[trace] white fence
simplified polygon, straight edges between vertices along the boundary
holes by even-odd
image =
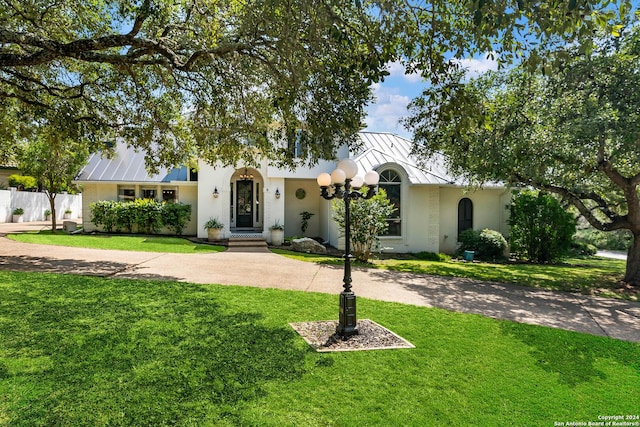
[[[9,190],[0,190],[0,223],[11,222],[13,210],[20,207],[24,210],[23,221],[27,222],[45,220],[45,210],[50,209],[49,201],[45,193],[18,191],[13,189]],[[64,214],[67,209],[71,210],[71,218],[77,218],[82,216],[82,195],[58,194],[56,197],[56,219],[63,219]]]

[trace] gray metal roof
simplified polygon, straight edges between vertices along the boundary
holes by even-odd
[[[177,181],[187,181],[187,167],[168,169],[161,168],[157,174],[151,176],[147,171],[145,165],[145,154],[128,147],[123,142],[116,145],[115,155],[110,159],[101,153],[92,154],[89,159],[87,164],[80,172],[75,181],[123,182],[138,182],[143,183],[147,182],[151,183]]]
[[[412,141],[390,133],[360,132],[359,136],[363,143],[361,151],[352,154],[353,158],[358,164],[361,171],[376,170],[385,165],[397,165],[403,168],[412,184],[463,185],[465,184],[447,173],[444,158],[439,156],[433,158],[423,167],[419,166],[417,158],[411,155]]]
[[[360,132],[359,136],[363,144],[360,151],[350,154],[362,171],[375,170],[385,165],[400,167],[404,170],[411,184],[442,185],[465,186],[464,182],[455,178],[447,173],[443,156],[436,156],[425,164],[411,155],[412,141],[390,133],[368,132]],[[145,154],[128,147],[120,141],[116,147],[115,154],[111,159],[99,153],[93,154],[87,164],[76,177],[76,181],[91,182],[136,182],[140,183],[153,182],[187,181],[188,172],[186,167],[170,170],[161,168],[158,174],[150,175],[145,168]]]

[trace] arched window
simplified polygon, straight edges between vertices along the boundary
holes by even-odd
[[[387,220],[389,225],[387,231],[383,236],[401,236],[401,185],[402,181],[400,175],[394,170],[389,169],[380,172],[379,187],[385,190],[387,197],[394,206],[394,210],[391,215]]]
[[[458,207],[458,236],[462,231],[473,228],[473,205],[472,201],[468,198],[464,198],[459,201]]]

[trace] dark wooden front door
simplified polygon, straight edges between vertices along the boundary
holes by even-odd
[[[237,181],[236,186],[236,227],[253,227],[252,213],[253,213],[253,180],[246,180],[244,181]]]

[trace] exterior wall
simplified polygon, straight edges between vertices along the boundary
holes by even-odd
[[[232,196],[231,185],[235,180],[238,172],[244,171],[244,167],[238,168],[213,166],[201,161],[199,165],[197,196],[198,201],[197,222],[197,237],[205,238],[208,234],[202,225],[211,218],[216,218],[224,224],[223,238],[229,237],[231,233],[231,228],[236,224],[231,212]],[[262,167],[258,169],[248,168],[248,171],[254,175],[254,182],[260,184],[259,204],[254,205],[260,210],[259,221],[254,221],[254,229],[260,230],[266,239],[270,241],[270,232],[269,227],[277,223],[284,224],[286,228],[285,201],[287,197],[285,187],[285,179],[280,177],[269,177],[267,167]],[[214,189],[218,190],[218,197],[213,196]],[[280,192],[280,197],[276,199],[276,191]]]
[[[83,183],[82,217],[83,226],[86,231],[93,231],[98,230],[91,221],[90,204],[98,201],[109,200],[118,201],[118,183],[107,182],[109,183]],[[197,225],[196,220],[198,209],[198,204],[197,183],[163,183],[160,185],[151,185],[147,184],[141,185],[129,184],[136,188],[137,195],[141,188],[156,188],[159,195],[162,187],[177,187],[178,191],[178,201],[185,204],[190,204],[192,207],[191,221],[188,222],[183,232],[184,235],[195,235]]]
[[[50,209],[49,201],[45,193],[39,192],[31,192],[17,191],[13,190],[0,190],[0,222],[12,222],[12,211],[17,208],[24,209],[23,221],[27,222],[36,221],[42,221],[46,219],[44,214],[45,210]],[[74,218],[82,217],[82,207],[83,199],[82,195],[58,194],[56,197],[56,215],[57,219],[63,219],[65,210],[70,209],[72,212],[71,217]]]
[[[509,228],[507,223],[508,213],[506,207],[511,197],[507,190],[500,188],[486,188],[468,192],[464,188],[440,187],[440,252],[454,253],[457,243],[458,211],[458,203],[463,198],[469,198],[473,204],[473,228],[478,230],[486,228],[496,230],[508,238]]]
[[[324,207],[320,202],[325,200],[320,196],[320,190],[315,180],[307,179],[287,179],[285,182],[285,197],[286,201],[285,220],[285,236],[295,236],[322,237],[326,239],[326,234],[321,234],[327,227],[321,227],[321,221],[326,217],[322,211]],[[308,220],[308,227],[305,233],[302,232],[301,227],[302,218],[300,214],[305,211],[315,214]],[[302,191],[305,193],[303,198],[297,197],[302,195]]]
[[[5,168],[0,168],[0,187],[4,186],[8,187],[8,177],[11,175],[15,174],[19,174],[19,170],[17,168],[7,167],[3,167]]]
[[[404,253],[409,252],[415,253],[424,251],[439,252],[439,231],[440,227],[439,188],[431,186],[408,185],[403,176],[403,181],[401,193],[402,215],[402,235],[398,237],[380,237],[383,251]]]

